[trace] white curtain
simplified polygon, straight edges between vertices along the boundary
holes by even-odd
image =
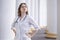
[[[36,21],[41,27],[46,26],[47,26],[47,0],[30,0],[29,4],[30,2],[29,8],[30,6],[30,14]]]
[[[47,26],[47,0],[40,0],[40,26]]]

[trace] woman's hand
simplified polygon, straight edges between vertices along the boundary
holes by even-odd
[[[32,38],[32,36],[28,33],[25,34],[30,38]]]
[[[37,30],[33,30],[27,33],[26,34],[27,36],[31,38],[36,34]]]
[[[12,29],[15,34],[16,37],[16,29],[14,28]]]

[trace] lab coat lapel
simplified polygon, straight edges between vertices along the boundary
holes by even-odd
[[[21,21],[25,20],[26,16],[26,14],[20,21],[23,22]]]

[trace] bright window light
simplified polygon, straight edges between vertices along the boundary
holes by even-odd
[[[47,26],[47,0],[40,0],[40,26]]]

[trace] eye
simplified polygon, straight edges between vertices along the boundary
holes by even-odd
[[[27,8],[27,6],[21,6],[21,8],[25,8],[23,7]]]

